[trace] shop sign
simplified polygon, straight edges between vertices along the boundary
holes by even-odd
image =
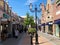
[[[8,19],[9,17],[9,15],[5,14],[3,14],[3,17]]]
[[[48,23],[51,25],[54,23],[50,22]]]
[[[7,21],[7,19],[1,19],[1,21]]]

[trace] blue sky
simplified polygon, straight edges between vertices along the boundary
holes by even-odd
[[[30,15],[34,15],[34,13],[31,13],[29,9],[29,5],[28,7],[29,3],[32,3],[33,5],[37,4],[38,7],[39,5],[39,4],[43,2],[46,3],[46,0],[8,0],[9,4],[12,8],[12,10],[18,14],[20,16],[25,16],[28,11],[30,14]],[[40,17],[41,13],[40,14],[39,12],[38,17]],[[33,6],[33,8],[34,8],[34,7]]]

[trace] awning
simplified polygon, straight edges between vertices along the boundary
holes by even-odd
[[[52,22],[48,22],[44,25],[52,25],[54,23]]]
[[[15,21],[11,24],[19,24],[19,22]]]
[[[48,22],[44,25],[49,25],[49,22]]]
[[[60,24],[60,19],[56,20],[55,19],[54,24]]]
[[[4,18],[1,19],[1,24],[8,24],[8,19]]]
[[[41,26],[45,26],[45,23],[44,23],[42,24],[41,25]]]

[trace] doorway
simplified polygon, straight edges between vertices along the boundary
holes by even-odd
[[[52,35],[53,35],[53,25],[49,25],[48,28],[48,33]]]
[[[59,27],[59,38],[60,36],[60,24],[58,25]]]

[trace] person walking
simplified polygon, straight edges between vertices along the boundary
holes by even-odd
[[[13,37],[15,37],[15,29],[13,27],[12,30]]]
[[[27,27],[24,28],[25,34],[27,31]]]
[[[18,38],[19,32],[18,30],[15,30],[15,38]]]

